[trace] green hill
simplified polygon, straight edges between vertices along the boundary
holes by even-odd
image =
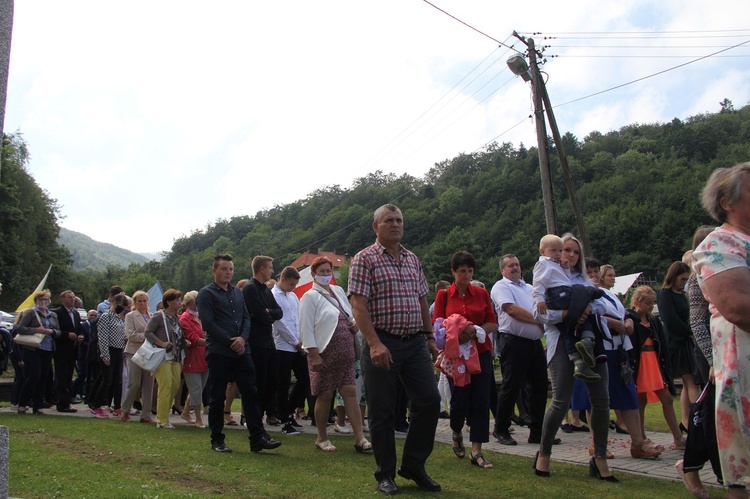
[[[73,259],[73,270],[105,270],[109,264],[121,267],[127,267],[132,263],[143,264],[148,262],[150,258],[110,244],[96,241],[84,234],[66,229],[61,227],[57,242],[68,249]]]

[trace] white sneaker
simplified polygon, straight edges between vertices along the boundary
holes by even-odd
[[[338,433],[345,434],[351,434],[352,430],[348,427],[346,425],[342,426],[339,426],[336,422],[334,425],[334,431]]]
[[[174,429],[175,427],[171,423],[167,422],[168,423],[157,423],[156,427],[159,428],[170,429]]]

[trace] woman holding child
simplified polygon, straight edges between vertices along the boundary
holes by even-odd
[[[567,315],[566,311],[548,310],[546,315],[535,314],[536,318],[544,324],[547,343],[547,356],[552,392],[552,401],[545,414],[542,430],[541,443],[533,464],[535,472],[538,476],[549,477],[550,458],[555,436],[570,405],[573,389],[574,362],[570,359],[564,347],[559,344],[561,333],[556,325]],[[608,373],[606,365],[600,364],[592,368],[602,379],[586,384],[592,406],[592,414],[590,423],[594,441],[594,455],[589,464],[589,475],[610,482],[618,482],[607,466],[606,452],[609,424],[609,408]],[[571,270],[572,283],[591,285],[586,277],[582,244],[569,233],[562,237],[564,243],[561,264]],[[583,323],[588,313],[584,312],[578,322]]]

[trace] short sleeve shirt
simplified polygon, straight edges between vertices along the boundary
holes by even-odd
[[[386,251],[384,246],[377,242],[355,254],[350,266],[348,288],[349,295],[357,295],[367,298],[370,315],[374,327],[396,335],[413,334],[424,328],[419,299],[428,294],[429,289],[418,258],[411,252],[399,245],[400,262],[396,263],[395,259]]]
[[[714,275],[735,268],[750,268],[750,238],[734,230],[720,227],[709,234],[693,253],[694,267],[698,281],[707,299],[711,303],[710,308],[712,314],[718,314],[712,303],[712,297],[708,295],[702,285],[703,281],[709,279]]]

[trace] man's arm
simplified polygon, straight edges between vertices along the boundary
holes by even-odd
[[[534,315],[529,311],[524,308],[513,303],[504,303],[501,307],[502,312],[507,314],[511,317],[521,322],[538,325],[541,325],[541,323],[534,319]]]
[[[233,343],[232,337],[237,333],[227,331],[220,327],[216,321],[215,307],[217,306],[214,295],[209,291],[202,289],[197,298],[197,302],[202,325],[203,328],[212,340],[216,341],[228,347]]]
[[[251,318],[261,324],[271,326],[274,321],[259,288],[253,280],[243,287],[242,292],[247,310],[248,310]]]

